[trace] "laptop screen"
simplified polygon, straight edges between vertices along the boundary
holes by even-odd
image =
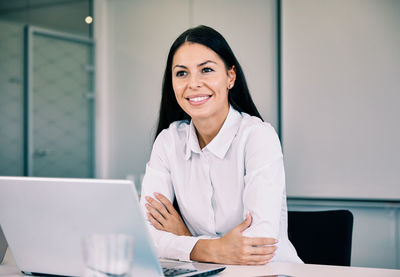
[[[162,271],[138,201],[137,193],[131,181],[123,180],[77,179],[20,177],[0,177],[0,222],[17,265],[21,271],[28,273],[42,273],[58,275],[80,276],[84,269],[82,250],[82,238],[90,234],[99,233],[121,233],[128,234],[134,237],[134,268],[145,270],[150,275],[162,276]]]

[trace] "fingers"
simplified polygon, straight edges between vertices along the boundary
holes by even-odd
[[[248,213],[244,221],[235,227],[236,230],[236,228],[240,231],[238,232],[243,232],[245,230],[251,225],[252,219],[251,215],[249,214]]]
[[[254,255],[248,258],[247,262],[244,264],[251,265],[262,265],[267,263],[271,261],[271,260],[274,256],[274,254],[269,254],[271,255]]]
[[[270,262],[275,255],[276,254],[269,254],[267,255],[246,255],[241,257],[237,260],[236,261],[226,262],[228,264],[249,265],[262,265],[267,263]]]
[[[252,255],[274,255],[275,252],[277,248],[276,246],[263,246],[259,247],[252,247],[250,251]]]
[[[273,245],[277,243],[278,242],[276,239],[272,238],[258,238],[244,237],[244,241],[246,245],[259,246],[269,245]]]
[[[169,214],[168,210],[167,210],[163,204],[157,201],[151,197],[147,196],[145,198],[148,203],[151,205],[148,205],[154,208],[165,218],[167,218]],[[148,208],[148,206],[146,203],[146,207]],[[152,214],[154,215],[153,212]]]
[[[156,219],[162,226],[164,221],[165,223],[165,217],[156,209],[147,203],[145,205],[147,209],[154,219]]]
[[[275,255],[275,252],[277,248],[276,246],[259,246],[257,247],[251,246],[249,247],[248,247],[246,252],[249,253],[245,256],[243,264],[254,265],[260,265],[268,263]]]
[[[249,257],[247,256],[253,257],[258,256],[275,255],[275,252],[277,248],[276,246],[243,246],[242,250],[239,251],[240,255],[241,255],[244,257]]]
[[[257,265],[261,264],[265,264],[271,260],[275,255],[275,253],[266,253],[271,251],[270,250],[264,249],[260,249],[254,250],[254,249],[250,251],[252,254],[248,254],[241,257],[239,264],[245,264],[250,265],[257,264]],[[261,248],[263,247],[259,247],[257,248]],[[261,253],[259,254],[256,253]]]
[[[148,218],[151,224],[157,229],[163,231],[164,229],[164,228],[159,221],[156,220],[151,213],[146,214],[148,215]]]
[[[176,211],[173,206],[170,200],[163,195],[159,193],[154,193],[155,197],[165,206],[168,212],[172,214],[172,213],[176,212]]]

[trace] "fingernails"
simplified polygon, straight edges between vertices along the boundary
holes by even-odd
[[[278,243],[278,240],[276,239],[275,238],[274,243]]]
[[[149,196],[145,196],[146,201],[150,201],[151,198]]]

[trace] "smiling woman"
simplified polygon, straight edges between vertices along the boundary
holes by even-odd
[[[213,51],[209,48],[201,44],[196,43],[186,42],[177,50],[174,56],[172,67],[173,68],[172,75],[173,88],[178,104],[192,119],[196,127],[204,130],[199,139],[199,143],[201,148],[207,145],[218,132],[222,125],[229,111],[228,94],[229,88],[232,88],[236,77],[234,67],[227,69],[222,59]]]
[[[263,121],[252,100],[240,65],[226,41],[217,31],[205,26],[200,26],[188,30],[179,36],[171,47],[165,71],[157,135],[142,184],[141,203],[147,217],[159,257],[229,264],[264,264],[272,260],[301,262],[287,236],[287,211],[283,159],[279,140],[273,127]],[[172,205],[175,199],[178,204],[180,213]]]

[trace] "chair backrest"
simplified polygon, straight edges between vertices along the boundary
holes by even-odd
[[[305,263],[318,264],[333,265],[350,266],[352,241],[353,220],[353,216],[351,212],[347,210],[331,210],[327,211],[288,211],[288,233],[289,239],[296,249],[299,256]]]

